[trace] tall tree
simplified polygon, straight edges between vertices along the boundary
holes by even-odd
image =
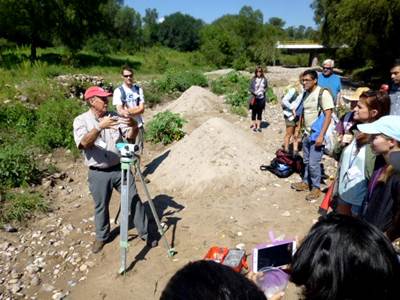
[[[183,51],[192,51],[198,49],[200,44],[200,30],[203,25],[202,21],[191,16],[177,12],[166,17],[164,21],[160,23],[159,32],[159,39],[162,44],[168,47]]]
[[[148,8],[145,12],[145,16],[143,18],[144,25],[143,28],[143,36],[145,44],[145,45],[150,46],[154,45],[158,40],[159,25],[158,24],[158,13],[156,9],[152,9]]]
[[[349,67],[357,67],[369,65],[379,70],[386,71],[395,58],[400,57],[400,44],[397,39],[400,35],[400,1],[378,0],[313,0],[312,6],[316,22],[320,25],[322,38],[324,43],[331,46],[336,46],[344,44],[350,46],[346,53],[346,57],[343,57]]]
[[[55,0],[27,0],[23,1],[7,0],[0,0],[0,36],[21,45],[26,44],[30,45],[31,49],[30,59],[35,61],[36,57],[36,51],[37,47],[51,44],[54,31],[53,30],[56,24],[57,14],[57,6]]]
[[[83,1],[77,0],[56,0],[58,7],[57,37],[65,45],[69,48],[74,51],[78,50],[82,48],[87,38],[99,32],[103,31],[107,24],[104,14],[103,6],[107,4],[109,0],[87,0]]]

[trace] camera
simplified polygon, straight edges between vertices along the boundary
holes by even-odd
[[[135,144],[123,143],[118,143],[117,142],[116,147],[119,151],[120,152],[122,157],[125,157],[130,158],[134,156],[136,152],[140,151],[139,150],[139,146]]]

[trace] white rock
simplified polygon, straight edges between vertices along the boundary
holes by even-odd
[[[289,211],[286,211],[282,213],[281,216],[288,217],[291,215]]]

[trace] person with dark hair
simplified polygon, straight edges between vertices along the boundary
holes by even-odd
[[[394,249],[388,239],[375,227],[362,220],[348,216],[329,214],[314,225],[301,244],[294,256],[290,269],[290,281],[302,288],[302,300],[364,300],[369,299],[390,300],[399,299],[400,289],[400,264]]]
[[[368,124],[361,124],[357,127],[360,131],[371,135],[371,147],[374,153],[378,155],[382,155],[385,161],[383,166],[374,171],[369,182],[367,198],[364,205],[362,217],[367,221],[381,229],[388,237],[392,241],[400,237],[400,173],[395,171],[392,165],[390,165],[389,158],[390,152],[400,151],[400,116],[390,116],[384,116],[375,122]]]
[[[262,118],[262,114],[266,104],[266,98],[265,94],[268,88],[267,80],[264,75],[263,67],[258,66],[255,70],[254,76],[251,81],[250,88],[251,97],[249,108],[251,111],[251,117],[252,123],[250,127],[255,131],[261,132],[261,126],[260,128]]]
[[[400,61],[396,61],[390,71],[391,75],[392,84],[390,88],[390,92],[389,93],[391,101],[391,107],[390,114],[393,115],[400,115]]]
[[[338,178],[337,207],[337,212],[342,214],[353,215],[355,216],[359,214],[364,200],[367,194],[368,184],[374,170],[382,164],[381,160],[376,161],[376,156],[372,151],[369,142],[369,135],[364,133],[360,133],[357,128],[358,124],[370,123],[377,120],[383,116],[388,114],[390,109],[390,101],[389,97],[386,93],[373,91],[368,91],[361,94],[360,99],[354,109],[354,114],[353,118],[355,122],[352,131],[355,137],[348,146],[343,149],[339,162]]]
[[[292,184],[291,187],[297,191],[309,191],[311,186],[311,192],[306,195],[306,200],[309,201],[318,199],[321,194],[320,185],[322,173],[321,168],[321,163],[324,147],[323,143],[325,134],[331,121],[332,111],[334,107],[333,99],[329,91],[321,88],[317,83],[317,72],[313,70],[306,70],[303,74],[303,82],[305,93],[303,104],[303,117],[305,133],[302,143],[303,147],[304,175],[302,181]],[[313,124],[318,118],[320,113],[324,113],[325,117],[317,137],[314,138],[311,134],[311,128]]]
[[[201,261],[191,262],[186,265],[175,273],[168,282],[161,295],[160,300],[249,300],[267,300],[264,294],[256,285],[256,284],[241,274],[236,272],[230,267],[208,260],[199,260]]]
[[[140,148],[140,152],[143,153],[144,141],[144,126],[143,115],[145,107],[144,106],[144,95],[143,90],[134,80],[134,74],[133,69],[126,65],[124,65],[121,70],[121,76],[123,80],[123,84],[114,90],[113,97],[113,103],[116,107],[118,114],[124,117],[134,118],[137,123],[139,131],[135,142]]]

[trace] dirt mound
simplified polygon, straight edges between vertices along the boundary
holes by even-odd
[[[222,98],[203,88],[198,86],[193,86],[188,89],[176,100],[167,106],[165,109],[177,113],[181,113],[186,116],[195,115],[199,113],[212,112],[218,111],[222,109]]]
[[[254,187],[254,182],[265,182],[264,174],[259,171],[259,166],[265,159],[267,154],[257,143],[255,139],[251,134],[221,118],[212,118],[204,123],[181,141],[177,143],[160,156],[165,158],[150,177],[152,182],[156,182],[158,186],[172,191],[176,191],[184,195],[197,196],[218,192],[220,195],[231,190],[237,194],[247,191],[249,186]]]

